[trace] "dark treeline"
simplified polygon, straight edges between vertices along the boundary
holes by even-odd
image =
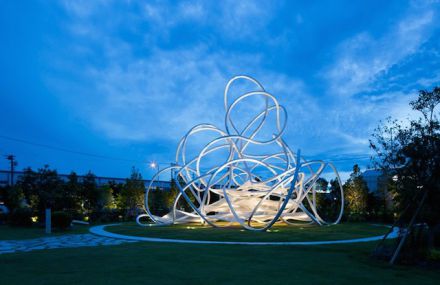
[[[44,222],[45,209],[50,208],[56,216],[61,215],[69,219],[73,219],[94,222],[107,222],[133,220],[133,218],[143,211],[145,188],[141,175],[137,169],[133,168],[131,175],[124,183],[111,182],[99,186],[96,181],[96,177],[91,171],[80,177],[73,171],[65,181],[58,176],[57,171],[46,166],[35,171],[30,168],[24,169],[24,173],[13,186],[0,187],[0,198],[8,208],[10,215],[3,215],[2,221],[17,225],[31,225],[31,220]],[[156,189],[152,191],[154,203],[151,207],[154,211],[164,212],[169,208],[169,204],[174,199],[170,195],[175,196],[176,190],[167,191]]]

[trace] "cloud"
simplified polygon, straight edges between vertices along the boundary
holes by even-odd
[[[104,133],[108,138],[127,140],[149,140],[162,139],[178,140],[190,127],[200,123],[213,123],[224,129],[223,91],[228,79],[242,72],[251,71],[260,81],[270,83],[265,85],[269,91],[284,99],[282,103],[286,105],[299,116],[306,114],[302,107],[289,103],[299,99],[313,107],[312,99],[305,97],[301,91],[302,85],[300,81],[287,78],[280,74],[258,68],[260,64],[258,56],[242,54],[213,53],[203,46],[193,48],[169,51],[156,50],[147,58],[140,59],[125,55],[122,60],[104,68],[91,68],[85,73],[98,97],[93,103],[94,107],[85,109],[77,106],[83,117],[88,119],[96,130]]]
[[[430,87],[434,84],[439,84],[440,82],[440,72],[438,71],[439,73],[434,75],[433,77],[427,78],[421,78],[417,80],[417,83],[423,87],[425,88]]]
[[[385,26],[381,32],[362,31],[338,44],[334,52],[333,60],[323,70],[321,76],[326,82],[328,87],[327,96],[332,98],[332,105],[329,109],[329,115],[332,127],[329,133],[340,140],[340,152],[342,148],[346,152],[366,152],[368,148],[368,139],[379,122],[389,116],[401,120],[418,116],[408,106],[409,101],[417,96],[417,88],[415,84],[413,68],[422,63],[417,59],[427,52],[423,47],[433,38],[438,27],[436,19],[437,12],[432,5],[420,5],[414,2],[400,18],[392,21],[391,25]],[[432,83],[433,78],[429,78],[423,83]],[[330,145],[339,145],[334,142]]]
[[[434,20],[437,14],[429,7],[410,7],[410,12],[388,29],[382,36],[376,37],[367,32],[362,32],[342,42],[337,49],[335,62],[328,68],[324,71],[324,78],[329,82],[331,93],[343,96],[349,96],[374,89],[374,84],[378,76],[387,72],[389,68],[415,53],[420,47],[424,43],[429,39],[434,27]]]
[[[380,81],[386,85],[405,77],[389,71],[417,53],[431,36],[436,24],[436,12],[428,5],[418,6],[379,32],[361,31],[337,45],[331,62],[311,68],[312,72],[321,69],[321,77],[312,74],[303,78],[292,75],[276,62],[271,62],[274,51],[273,42],[283,42],[283,49],[296,48],[281,38],[293,35],[295,31],[278,27],[281,35],[269,29],[281,7],[258,1],[222,1],[218,2],[184,1],[178,3],[157,1],[113,3],[103,1],[96,4],[77,2],[64,6],[72,16],[65,25],[71,36],[68,59],[58,58],[62,65],[70,66],[81,84],[72,88],[74,84],[52,79],[51,83],[54,88],[63,89],[60,96],[93,130],[109,139],[130,142],[142,142],[177,141],[190,127],[200,123],[212,123],[224,129],[223,91],[226,83],[233,75],[246,74],[256,77],[288,110],[289,120],[285,138],[292,149],[303,148],[306,154],[326,153],[333,155],[344,153],[368,153],[368,138],[379,120],[389,115],[402,118],[410,112],[407,102],[417,92],[413,87],[398,91],[380,88]],[[295,11],[291,23],[305,29],[311,24],[307,17]],[[315,84],[329,91],[320,93]],[[186,40],[194,34],[201,33],[194,40]],[[425,82],[436,78],[426,77]],[[118,12],[121,5],[123,9],[124,13]]]
[[[64,7],[73,16],[66,28],[71,32],[73,47],[77,57],[95,57],[101,63],[86,61],[82,69],[82,80],[87,82],[74,98],[63,96],[62,100],[73,106],[82,118],[86,121],[97,131],[112,139],[142,141],[165,139],[177,140],[188,129],[194,125],[202,122],[213,123],[223,128],[224,112],[222,105],[224,86],[230,78],[238,74],[251,74],[264,83],[265,87],[277,94],[285,94],[285,104],[291,103],[291,109],[300,116],[310,116],[294,100],[300,100],[313,108],[315,101],[302,94],[305,88],[301,80],[287,77],[281,73],[262,68],[262,59],[259,53],[249,53],[219,49],[212,51],[208,43],[196,42],[184,47],[160,48],[157,43],[159,39],[181,24],[192,22],[199,26],[207,25],[224,37],[236,39],[263,37],[266,24],[273,18],[274,8],[266,2],[242,1],[222,1],[218,3],[198,1],[184,1],[174,5],[153,1],[140,4],[136,3],[124,13],[124,18],[107,16],[96,24],[105,15],[112,13],[109,3],[103,1],[94,5],[86,3],[72,4],[66,1]],[[119,33],[127,27],[145,35],[146,40],[143,44],[134,43],[122,38]],[[56,82],[50,80],[52,85],[60,89],[65,82]],[[80,103],[87,99],[88,105],[87,109]],[[92,52],[83,46],[93,47]],[[144,26],[144,32],[138,29]]]
[[[227,0],[218,2],[196,1],[182,1],[178,2],[170,1],[150,1],[146,3],[134,3],[135,9],[142,11],[140,20],[149,24],[151,30],[155,32],[156,36],[163,38],[167,38],[172,30],[183,24],[195,24],[198,26],[209,29],[219,36],[227,38],[230,40],[244,40],[263,41],[272,36],[267,26],[273,18],[278,5],[274,5],[274,3],[269,1],[254,1],[248,0],[238,1]]]

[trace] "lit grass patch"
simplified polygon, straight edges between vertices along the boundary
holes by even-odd
[[[256,241],[260,242],[283,241],[321,241],[340,240],[362,238],[383,235],[388,231],[388,228],[381,226],[377,226],[364,223],[345,223],[337,225],[327,226],[320,226],[307,224],[293,225],[292,226],[280,224],[276,225],[266,232],[256,232],[245,230],[239,226],[234,226],[230,228],[214,228],[210,226],[203,226],[199,224],[187,224],[167,226],[162,226],[142,227],[134,223],[127,223],[119,225],[106,227],[107,231],[119,234],[134,236],[159,238],[216,241]]]

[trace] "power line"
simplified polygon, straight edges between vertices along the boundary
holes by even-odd
[[[146,163],[146,161],[142,161],[130,159],[115,157],[107,156],[96,154],[85,152],[73,150],[56,146],[49,145],[45,144],[31,142],[26,140],[10,137],[8,136],[0,135],[0,138],[7,140],[13,141],[30,145],[41,147],[58,151],[63,152],[71,153],[80,155],[92,157],[104,159],[120,161],[132,162],[141,163]]]
[[[149,163],[146,161],[142,161],[131,159],[116,157],[114,157],[97,154],[69,149],[61,147],[39,143],[32,142],[27,140],[20,139],[2,135],[0,135],[0,138],[6,140],[13,141],[30,145],[34,146],[41,147],[57,151],[76,154],[91,157],[110,160],[131,162],[140,163]],[[337,154],[333,159],[328,157],[324,160],[328,160],[332,162],[340,162],[358,160],[364,160],[372,158],[368,155],[358,154]],[[314,155],[309,156],[308,160],[314,160]]]

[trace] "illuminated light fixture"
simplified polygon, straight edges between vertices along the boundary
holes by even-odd
[[[259,231],[266,231],[278,222],[292,224],[298,221],[312,222],[321,225],[339,223],[343,213],[344,198],[341,180],[335,166],[331,163],[320,160],[307,161],[300,155],[300,151],[293,153],[282,137],[286,127],[287,117],[286,109],[280,105],[274,96],[268,93],[258,81],[248,76],[236,76],[229,81],[224,91],[225,123],[224,130],[210,124],[199,124],[190,129],[181,140],[177,148],[175,164],[156,173],[146,190],[145,201],[145,213],[138,216],[136,220],[140,226],[151,226],[142,220],[148,216],[157,225],[167,225],[198,222],[216,227],[225,227],[238,223],[245,229]],[[339,213],[334,221],[327,221],[322,218],[316,205],[316,195],[320,195],[314,188],[319,177],[328,167],[333,171],[339,184],[340,198]],[[163,172],[171,172],[179,190],[169,213],[165,215],[153,214],[149,206],[154,183]],[[205,138],[214,135],[213,139],[201,147],[196,156],[189,156],[188,146],[198,134]],[[232,86],[240,82],[254,87],[249,91],[233,99],[231,94]],[[250,115],[250,119],[245,123],[232,119],[238,117],[242,120]],[[149,165],[153,168],[157,165],[153,162]],[[183,203],[190,207],[181,207]]]

